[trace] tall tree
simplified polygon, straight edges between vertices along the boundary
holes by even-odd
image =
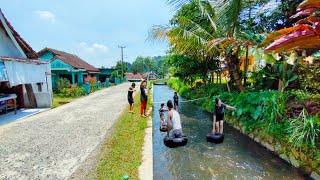
[[[200,11],[201,16],[200,20],[193,16],[188,16],[183,13],[177,14],[174,18],[174,25],[170,26],[153,26],[151,37],[154,39],[167,37],[171,46],[171,51],[178,54],[185,54],[194,59],[205,61],[208,59],[215,59],[212,57],[220,56],[224,56],[230,73],[232,78],[242,93],[245,91],[241,81],[241,76],[239,72],[239,56],[241,51],[241,47],[258,44],[262,41],[261,37],[249,32],[242,32],[240,26],[240,20],[245,16],[242,16],[248,6],[265,2],[264,0],[254,0],[250,1],[249,5],[247,1],[243,0],[218,0],[213,2],[209,1],[192,1],[191,4],[195,3]],[[171,0],[170,2],[174,4],[181,3],[181,0]],[[196,10],[193,13],[197,15]],[[185,10],[182,7],[181,10]],[[206,20],[201,20],[203,18]]]
[[[132,72],[135,73],[144,73],[150,71],[155,71],[157,68],[157,61],[154,59],[150,57],[146,57],[138,56],[134,62],[132,64]]]
[[[128,62],[117,61],[116,66],[111,67],[117,69],[125,71],[123,73],[124,75],[126,72],[130,72],[131,70],[132,65]],[[122,74],[121,72],[120,74]]]

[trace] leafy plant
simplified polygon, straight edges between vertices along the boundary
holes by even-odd
[[[298,118],[292,120],[290,124],[289,128],[287,128],[287,131],[289,135],[289,140],[293,145],[295,147],[300,147],[300,148],[306,145],[310,146],[311,148],[315,148],[316,141],[316,137],[318,137],[320,133],[320,126],[318,114],[312,117],[307,115],[305,110],[303,110],[300,114]]]
[[[121,77],[121,76],[117,70],[116,70],[112,72],[110,77],[110,81],[112,82],[116,82],[115,81],[116,78],[120,79]]]
[[[59,78],[56,83],[56,88],[58,93],[62,92],[60,91],[66,88],[69,88],[71,85],[70,81],[66,78]]]
[[[95,86],[97,83],[97,78],[95,77],[87,76],[84,80],[85,83],[89,83],[91,86]]]
[[[298,21],[296,26],[291,27],[279,30],[268,35],[267,38],[263,44],[270,44],[265,50],[266,53],[273,51],[275,53],[286,51],[294,49],[308,49],[319,48],[320,40],[320,35],[319,30],[320,32],[319,15],[319,8],[320,10],[319,2],[315,0],[306,0],[297,7],[299,12],[295,15],[290,18],[304,17],[307,16],[307,17]]]
[[[61,89],[60,94],[60,96],[65,97],[79,97],[85,95],[85,91],[84,87],[74,86],[70,87],[72,88],[65,88]]]

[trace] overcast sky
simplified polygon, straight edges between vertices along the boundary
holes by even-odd
[[[48,47],[72,53],[77,55],[96,67],[106,66],[107,67],[113,66],[117,60],[120,60],[121,55],[118,45],[123,45],[127,47],[124,50],[125,61],[132,62],[138,55],[149,56],[164,55],[167,48],[166,44],[156,44],[146,41],[148,35],[148,31],[152,25],[168,24],[169,19],[173,16],[174,12],[171,7],[167,5],[165,0],[53,0],[11,0],[9,1],[0,1],[0,6],[3,13],[16,30],[27,42],[35,51],[39,51],[45,47]]]

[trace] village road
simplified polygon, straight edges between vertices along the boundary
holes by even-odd
[[[127,106],[127,93],[130,83],[126,83],[112,87],[99,91],[70,103],[59,107],[0,127],[0,179],[68,179],[77,169],[86,158],[104,139],[111,129],[113,125]]]

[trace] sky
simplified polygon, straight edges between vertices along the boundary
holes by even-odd
[[[96,67],[110,67],[115,65],[117,61],[121,59],[121,51],[119,45],[127,47],[124,50],[124,61],[132,63],[137,56],[153,56],[164,55],[168,47],[166,43],[154,43],[147,40],[149,29],[154,25],[159,25],[168,24],[169,20],[173,17],[174,12],[173,8],[166,4],[166,0],[53,0],[30,0],[26,1],[16,0],[0,1],[0,7],[5,16],[14,28],[27,43],[37,52],[46,47],[52,48],[75,54],[89,63]]]

